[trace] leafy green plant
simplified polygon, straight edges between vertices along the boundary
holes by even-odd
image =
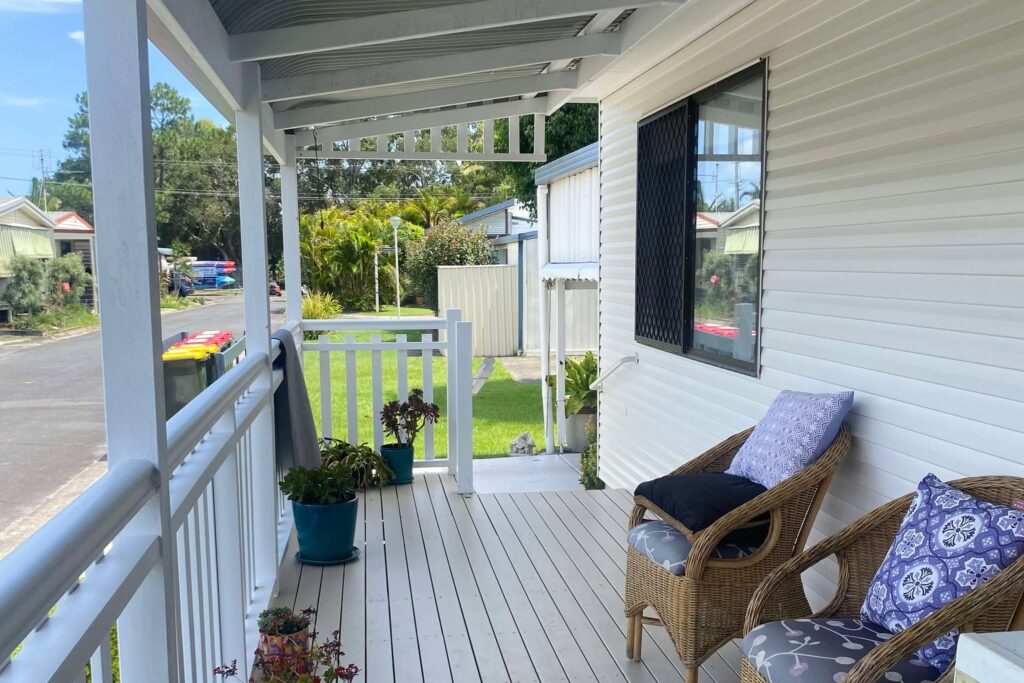
[[[488,265],[494,262],[493,248],[484,231],[471,229],[459,224],[446,224],[442,223],[430,230],[422,242],[415,245],[409,258],[408,270],[410,278],[417,292],[422,293],[426,300],[427,306],[436,311],[438,306],[437,270],[439,266],[466,265]]]
[[[283,607],[274,607],[262,611],[258,616],[257,624],[260,632],[269,635],[291,635],[308,628],[311,622],[311,616],[316,612],[310,608],[295,613],[291,608]]]
[[[47,268],[47,284],[53,300],[58,306],[65,306],[78,304],[87,287],[91,285],[92,277],[86,272],[80,255],[76,253],[69,253],[49,261]]]
[[[352,468],[343,462],[336,462],[329,465],[325,464],[315,468],[293,467],[279,483],[280,489],[289,500],[306,505],[326,505],[347,502],[355,498],[355,480]]]
[[[329,319],[337,317],[341,312],[341,304],[330,294],[317,291],[313,291],[302,298],[302,318],[306,320]],[[316,339],[320,333],[316,331],[308,331],[303,334],[305,339]]]
[[[567,416],[579,414],[592,414],[596,412],[597,406],[597,391],[591,388],[591,384],[597,379],[598,371],[597,359],[592,352],[587,351],[585,355],[579,358],[565,358],[565,393],[566,397],[565,412]],[[557,379],[555,375],[548,375],[547,380],[550,387],[555,388]]]
[[[3,296],[15,314],[33,314],[42,310],[45,304],[45,268],[42,260],[24,255],[16,255],[11,258],[9,263],[11,275]]]
[[[419,431],[428,423],[436,423],[439,417],[439,408],[437,404],[424,402],[422,389],[417,388],[412,390],[407,400],[401,403],[396,400],[386,403],[381,412],[381,422],[385,433],[394,437],[399,445],[412,446]]]
[[[588,440],[588,445],[581,454],[580,459],[580,476],[579,480],[582,486],[588,490],[599,490],[605,488],[605,484],[598,475],[597,447],[596,442],[596,430],[592,420],[588,424],[587,430]]]
[[[352,470],[355,488],[364,489],[370,486],[383,486],[388,484],[394,476],[393,470],[385,459],[365,443],[356,445],[340,440],[329,438],[322,438],[320,442],[320,450],[324,465],[329,466],[340,462]]]

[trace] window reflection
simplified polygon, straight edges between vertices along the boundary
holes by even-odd
[[[762,151],[763,129],[763,76],[759,75],[700,102],[698,108],[696,202],[696,252],[693,297],[692,349],[719,356],[753,367],[756,345],[758,296],[760,284]]]

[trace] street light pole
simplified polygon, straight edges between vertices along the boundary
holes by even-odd
[[[378,265],[379,257],[379,246],[375,246],[374,263],[375,293],[375,310],[378,314],[380,311],[380,303],[379,280],[379,263]]]
[[[401,304],[399,262],[399,252],[398,229],[401,222],[401,218],[397,216],[391,216],[390,221],[393,228],[394,244],[395,277],[396,291],[396,300],[397,316],[401,318]]]

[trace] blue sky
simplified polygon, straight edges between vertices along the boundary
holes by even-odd
[[[53,166],[64,156],[62,142],[68,118],[75,110],[75,95],[86,89],[85,63],[82,9],[80,0],[0,0],[0,31],[4,37],[0,44],[0,63],[6,65],[0,84],[0,196],[27,194],[31,184],[21,179],[39,175],[39,149],[50,150]],[[154,47],[150,46],[150,67],[151,83],[166,81],[191,100],[194,115],[224,123],[224,119],[172,65]]]

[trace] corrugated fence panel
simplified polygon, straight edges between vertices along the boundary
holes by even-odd
[[[490,266],[444,266],[438,268],[438,298],[441,311],[453,308],[462,309],[462,320],[473,321],[473,353],[477,356],[507,356],[516,354],[518,342],[518,270],[516,265],[494,265]]]
[[[1024,4],[1017,1],[757,0],[687,46],[665,45],[667,58],[601,103],[601,271],[600,324],[602,366],[635,352],[642,360],[611,377],[602,393],[599,432],[602,477],[611,485],[628,487],[663,474],[731,433],[752,425],[781,388],[823,392],[852,387],[858,394],[850,420],[856,447],[833,484],[811,540],[836,531],[879,504],[907,492],[929,470],[945,478],[983,474],[1024,475],[1024,272],[1024,45]],[[751,378],[635,344],[633,339],[636,125],[640,119],[767,54],[770,66],[761,378]],[[828,591],[828,571],[807,579],[812,595],[820,601]]]

